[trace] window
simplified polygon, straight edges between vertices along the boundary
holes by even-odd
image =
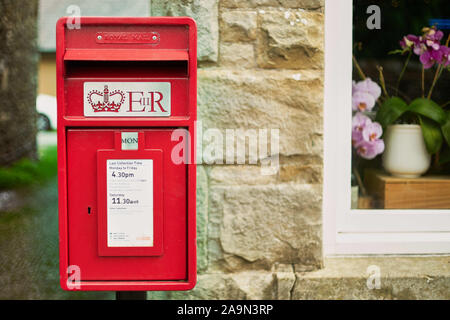
[[[324,192],[324,248],[326,254],[450,254],[450,205],[445,202],[450,199],[450,188],[447,197],[445,191],[446,179],[450,180],[450,170],[445,163],[439,166],[439,161],[446,158],[445,135],[438,146],[440,150],[429,157],[431,167],[419,178],[412,178],[408,172],[400,177],[393,177],[393,173],[387,171],[383,158],[388,147],[386,137],[392,138],[393,134],[387,132],[397,125],[405,123],[411,124],[422,132],[421,125],[441,128],[440,118],[429,119],[416,107],[410,107],[417,98],[422,98],[422,67],[426,61],[425,57],[421,59],[413,52],[397,91],[398,78],[409,53],[387,54],[391,51],[402,50],[399,43],[406,34],[421,35],[422,27],[437,22],[431,19],[450,19],[448,5],[442,0],[422,1],[388,0],[376,2],[377,6],[369,9],[373,2],[364,0],[346,0],[334,1],[326,0],[325,65],[325,169]],[[363,158],[364,152],[352,145],[352,119],[359,111],[373,122],[382,123],[383,135],[373,135],[374,139],[382,139],[386,146],[382,153],[369,160]],[[352,112],[352,104],[355,100],[352,80],[363,81],[356,65],[360,67],[365,77],[370,78],[381,87],[380,71],[376,66],[381,66],[386,85],[374,106],[363,98],[360,106],[356,102],[356,110]],[[409,107],[418,112],[408,110],[390,123],[378,115],[385,102],[397,95]],[[450,78],[449,72],[442,72],[440,82],[433,88],[432,99],[445,111],[445,101],[450,100],[447,88]],[[435,74],[436,66],[425,70],[426,98]],[[420,148],[433,151],[433,142],[422,138]],[[413,148],[402,151],[403,156]],[[356,61],[353,65],[352,54]],[[444,33],[448,37],[449,29]],[[440,41],[445,44],[446,38]]]

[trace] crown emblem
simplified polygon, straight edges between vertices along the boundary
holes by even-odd
[[[103,92],[96,90],[92,90],[88,93],[87,98],[89,103],[92,107],[95,112],[118,112],[125,99],[124,93],[120,90],[115,90],[110,92],[107,85],[105,84]]]

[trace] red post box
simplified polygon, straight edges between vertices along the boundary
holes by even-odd
[[[115,291],[186,290],[193,288],[196,280],[196,211],[195,125],[196,117],[196,22],[189,18],[131,18],[81,17],[79,26],[74,26],[68,18],[61,18],[57,24],[57,65],[59,212],[60,275],[62,289],[69,290],[111,290]]]

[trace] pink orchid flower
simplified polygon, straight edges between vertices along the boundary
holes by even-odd
[[[448,65],[446,58],[449,55],[446,55],[448,47],[441,45],[441,41],[444,36],[443,32],[434,28],[424,28],[424,32],[423,36],[407,35],[400,41],[400,45],[404,50],[412,48],[413,52],[420,57],[420,61],[425,69],[428,69],[432,67],[436,64],[441,64]]]
[[[383,132],[382,128],[380,124],[376,122],[372,122],[372,120],[363,114],[359,112],[353,117],[352,124],[352,143],[357,152],[358,155],[363,158],[369,160],[374,159],[378,155],[384,152],[385,147],[384,142],[381,138]]]
[[[373,96],[368,93],[364,92],[355,92],[352,97],[352,110],[355,111],[371,111],[375,105],[375,100]]]
[[[443,46],[442,45],[441,50],[443,54],[442,60],[442,64],[446,67],[450,65],[450,48],[446,47],[447,46]]]
[[[368,93],[369,94],[373,97],[376,102],[381,95],[381,90],[380,86],[369,78],[367,78],[363,81],[361,81],[355,84],[353,93],[360,92]]]
[[[372,122],[365,125],[362,132],[362,136],[365,141],[369,142],[373,142],[380,138],[381,137],[383,132],[382,128],[380,124],[376,122]]]
[[[400,43],[401,48],[404,49],[415,48],[420,45],[420,40],[417,36],[410,34],[411,35],[404,36]]]
[[[363,139],[363,135],[362,135],[364,128],[372,123],[371,119],[368,117],[359,112],[357,113],[356,113],[352,120],[352,142],[353,146],[357,147],[361,142]]]
[[[435,63],[442,63],[443,58],[444,54],[442,50],[445,47],[440,47],[441,50],[428,50],[423,53],[420,57],[420,60],[426,70],[434,66]]]
[[[440,48],[440,42],[445,34],[442,31],[432,28],[428,30],[427,30],[424,36],[424,41],[426,45],[434,50],[439,50]]]
[[[368,160],[372,160],[373,159],[384,151],[385,148],[384,141],[380,139],[372,142],[363,141],[358,147],[357,150],[357,154],[363,158]]]

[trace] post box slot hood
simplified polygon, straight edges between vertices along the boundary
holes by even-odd
[[[64,60],[67,61],[188,61],[189,57],[188,50],[160,49],[66,49],[64,56]]]
[[[165,78],[171,79],[188,78],[188,61],[184,60],[146,61],[116,61],[72,60],[67,60],[65,63],[65,74],[67,79],[79,78],[93,78],[106,80],[116,78],[126,78],[139,80],[145,78]]]

